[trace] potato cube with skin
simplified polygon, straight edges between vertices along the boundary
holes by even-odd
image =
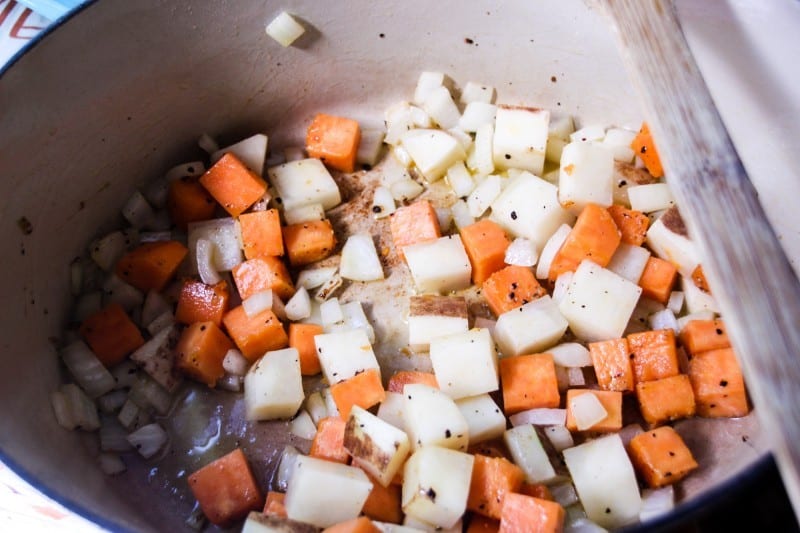
[[[467,422],[469,430],[469,444],[473,445],[502,436],[506,428],[506,418],[502,411],[488,393],[456,400],[456,404]]]
[[[516,465],[524,471],[527,483],[545,483],[552,480],[556,477],[556,473],[533,425],[521,425],[504,432],[504,441]]]
[[[495,391],[499,386],[497,372],[497,355],[489,330],[476,328],[466,332],[439,337],[430,342],[430,357],[436,378],[441,390],[454,399],[462,398]]]
[[[270,181],[277,191],[284,209],[291,209],[311,204],[319,203],[327,210],[341,203],[341,197],[339,189],[329,172],[320,160],[309,158],[285,163],[268,169],[268,174]]]
[[[634,469],[619,435],[615,434],[589,441],[563,451],[563,457],[588,518],[605,528],[615,528],[633,522],[638,518],[641,507],[641,499]]]
[[[557,308],[567,321],[572,332],[581,340],[591,342],[607,340],[621,337],[628,323],[641,294],[642,289],[628,280],[604,268],[589,260],[583,260],[574,275],[565,295]]]
[[[576,217],[560,205],[557,195],[558,191],[556,186],[528,172],[523,172],[516,177],[511,179],[500,194],[491,205],[491,218],[514,236],[527,238],[535,244],[537,250],[541,250],[552,234],[563,224],[571,224]]]
[[[686,278],[691,278],[692,273],[699,263],[699,256],[694,243],[689,239],[686,227],[676,208],[672,207],[651,225],[647,232],[646,243],[656,256],[669,261],[676,265],[680,274]]]
[[[461,144],[455,137],[441,130],[427,129],[416,129],[408,132],[401,138],[401,144],[411,157],[413,161],[426,180],[433,182],[441,178],[452,165],[466,158],[466,154]]]
[[[351,410],[345,429],[344,446],[352,457],[355,465],[362,468],[380,483],[384,487],[388,486],[404,463],[410,451],[410,443],[406,433],[358,406],[354,406]]]
[[[436,527],[447,528],[452,527],[462,516],[466,508],[474,459],[472,455],[435,446],[425,446],[414,453],[405,464],[403,478],[402,503],[403,510],[406,514]]]
[[[403,426],[415,450],[428,445],[465,451],[469,441],[469,430],[467,422],[458,407],[452,399],[440,390],[422,384],[409,384],[404,387],[402,412]]]
[[[588,142],[573,142],[564,147],[560,163],[558,195],[560,203],[577,214],[589,203],[597,204],[603,206],[611,206],[613,199],[613,179],[614,164],[613,151],[600,143]]]
[[[495,165],[500,169],[517,168],[527,170],[538,175],[542,173],[544,162],[550,116],[548,110],[521,107],[499,106],[496,113],[493,149],[493,157]]]
[[[402,249],[416,286],[420,292],[444,293],[470,287],[472,267],[460,237],[456,235],[450,235],[433,241],[407,246]]]
[[[426,351],[433,339],[441,336],[468,331],[468,311],[465,297],[458,297],[434,295],[423,295],[409,297],[409,313],[408,320],[409,344],[412,349]]]
[[[557,304],[548,296],[543,296],[518,308],[505,312],[498,318],[493,335],[504,357],[539,352],[554,345],[564,334],[568,326],[568,322],[559,310]]]
[[[251,367],[244,379],[244,391],[246,411],[246,419],[251,420],[264,420],[288,418],[295,415],[304,399],[298,351],[292,347],[280,350],[269,352]]]
[[[311,457],[298,456],[288,486],[285,499],[285,507],[289,518],[323,528],[358,517],[373,486],[362,469]]]
[[[348,379],[363,371],[370,369],[380,370],[378,363],[368,338],[364,330],[360,328],[346,331],[316,335],[314,339],[323,373],[328,382],[332,385]]]

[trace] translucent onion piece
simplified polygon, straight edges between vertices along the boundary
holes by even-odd
[[[168,440],[167,435],[163,428],[159,425],[155,423],[151,423],[140,428],[129,434],[127,438],[131,445],[145,458],[149,458],[155,455],[158,451],[162,449]]]

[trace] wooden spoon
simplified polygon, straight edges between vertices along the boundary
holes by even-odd
[[[637,89],[672,192],[703,259],[703,268],[722,313],[762,425],[767,434],[796,516],[800,516],[800,285],[766,217],[690,51],[670,0],[596,0],[612,18],[627,67]]]

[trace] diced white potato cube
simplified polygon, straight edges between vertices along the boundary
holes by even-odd
[[[499,106],[496,113],[493,149],[493,157],[495,166],[502,169],[517,168],[527,170],[537,175],[541,174],[543,169],[548,132],[550,114],[547,110],[519,107]]]
[[[548,133],[549,137],[557,138],[569,142],[570,140],[570,136],[575,130],[574,121],[572,115],[551,115],[551,116],[548,128]]]
[[[564,147],[560,163],[558,197],[561,204],[577,214],[589,203],[593,203],[603,206],[611,206],[613,199],[613,177],[614,165],[613,152],[600,143],[586,142],[573,142]]]
[[[585,517],[585,512],[583,518],[577,518],[569,523],[568,527],[564,531],[568,533],[608,533],[608,530],[600,526],[594,522],[586,518]],[[572,508],[578,506],[570,506],[570,510]]]
[[[395,201],[390,189],[382,186],[380,186],[375,189],[373,197],[372,210],[373,216],[378,219],[387,217],[393,213],[396,209]]]
[[[244,379],[244,395],[246,411],[246,419],[251,420],[264,420],[290,418],[296,414],[304,399],[304,394],[300,370],[299,355],[295,348],[288,348],[280,350],[268,352],[251,367]]]
[[[442,177],[450,167],[458,161],[466,159],[466,154],[460,142],[451,135],[441,130],[427,129],[410,130],[402,138],[402,145],[408,152],[419,170],[428,181],[433,182]]]
[[[591,520],[604,527],[615,528],[633,522],[638,518],[641,507],[641,499],[635,473],[622,441],[617,434],[591,440],[575,447],[564,450],[563,455],[567,467],[587,515]]]
[[[555,282],[552,297],[553,301],[557,304],[560,304],[563,299],[566,295],[574,273],[570,271],[560,273]]]
[[[288,47],[306,31],[303,27],[294,17],[284,11],[282,12],[266,26],[266,33],[284,47]]]
[[[547,279],[555,256],[560,249],[572,229],[570,225],[566,224],[561,224],[546,241],[539,256],[535,274],[538,279]]]
[[[323,528],[358,517],[367,498],[373,487],[366,474],[359,468],[306,456],[298,456],[288,486],[285,498],[286,511],[289,518]]]
[[[487,393],[475,396],[458,399],[456,404],[467,422],[469,430],[469,441],[470,445],[501,437],[506,429],[506,419],[499,407]]]
[[[405,513],[419,520],[444,528],[452,527],[465,512],[474,459],[472,455],[435,446],[426,446],[416,451],[408,460],[404,468],[402,495],[402,508]]]
[[[494,333],[494,337],[504,357],[515,356],[527,353],[535,353],[543,351],[552,346],[562,337],[568,327],[568,323],[556,304],[549,296],[545,295],[516,309],[501,314],[497,321]]]
[[[372,236],[366,233],[350,235],[344,245],[341,254],[341,260],[339,268],[340,275],[344,278],[356,281],[372,281],[384,279],[383,269],[374,244]]]
[[[605,128],[601,125],[595,125],[583,126],[581,129],[575,131],[569,135],[570,142],[583,142],[600,141],[604,139],[605,135]]]
[[[321,203],[312,203],[307,205],[296,206],[289,209],[284,209],[283,213],[286,224],[297,224],[310,221],[317,221],[325,219],[325,211]]]
[[[207,240],[212,244],[211,263],[214,269],[221,272],[229,271],[244,261],[240,229],[236,220],[229,217],[193,223],[188,224],[188,240],[189,256],[188,260],[190,265],[197,265],[197,259],[196,252],[198,240],[202,239]]]
[[[458,126],[461,114],[451,95],[450,91],[445,86],[439,86],[428,91],[422,103],[422,107],[431,117],[437,125],[443,129],[449,129]]]
[[[634,283],[638,282],[651,255],[649,251],[645,248],[624,243],[620,243],[606,268],[624,278]]]
[[[268,173],[270,181],[277,191],[284,209],[290,209],[305,205],[317,203],[321,204],[325,210],[330,209],[342,202],[339,189],[326,167],[319,159],[310,158],[285,163],[268,169]]]
[[[557,365],[570,368],[579,368],[593,365],[589,350],[583,344],[572,342],[557,345],[547,350],[553,357],[554,363]]]
[[[330,387],[326,387],[322,389],[321,388],[320,393],[325,403],[327,410],[327,416],[332,417],[339,416],[338,408],[334,399],[331,393]]]
[[[556,473],[534,427],[530,425],[520,425],[504,432],[504,441],[513,459],[514,463],[524,471],[528,483],[546,483],[556,478]]]
[[[612,150],[615,160],[628,163],[632,162],[635,154],[631,147],[631,144],[637,134],[635,131],[619,128],[611,128],[605,132],[605,136],[602,142]]]
[[[288,319],[293,321],[308,318],[311,314],[311,301],[307,290],[302,286],[297,289],[295,293],[284,306],[284,311]]]
[[[471,81],[466,83],[461,93],[460,101],[465,104],[469,104],[473,102],[481,102],[491,104],[494,100],[496,95],[495,87]]]
[[[495,105],[483,102],[472,102],[466,106],[464,112],[459,121],[459,125],[465,132],[476,132],[479,127],[484,124],[494,124],[497,108]]]
[[[371,369],[381,370],[378,363],[366,333],[363,329],[354,329],[352,330],[318,335],[314,338],[323,373],[328,382],[332,385],[348,379],[363,371]]]
[[[517,237],[511,242],[506,251],[504,260],[506,264],[527,267],[532,267],[537,263],[538,257],[538,253],[534,244],[528,239],[521,237]]]
[[[559,138],[550,136],[548,138],[545,156],[546,161],[557,164],[560,164],[564,148],[570,142]]]
[[[472,192],[467,199],[467,205],[472,216],[476,218],[481,217],[497,198],[502,190],[502,186],[503,178],[494,174],[486,177]]]
[[[412,179],[410,178],[398,180],[390,185],[390,192],[394,200],[401,202],[406,202],[412,200],[424,192],[424,187]]]
[[[571,398],[568,407],[574,418],[578,431],[585,431],[609,416],[607,411],[595,394],[590,392],[585,394],[577,395]]]
[[[427,522],[418,519],[408,514],[403,517],[403,527],[408,529],[408,533],[463,533],[463,519],[459,519],[453,526],[446,528],[440,526],[436,526]]]
[[[328,416],[327,406],[326,405],[325,400],[320,392],[317,391],[310,394],[306,397],[304,405],[315,426],[319,423],[319,421]]]
[[[242,163],[259,176],[263,173],[268,143],[268,137],[263,134],[257,134],[240,141],[232,145],[219,149],[211,155],[212,162],[216,162],[226,153],[231,153],[237,157]]]
[[[451,211],[454,223],[458,229],[462,229],[470,225],[475,223],[475,218],[470,213],[469,208],[464,200],[457,200],[451,207]]]
[[[453,400],[439,389],[420,384],[409,384],[404,387],[403,394],[403,405],[402,409],[403,427],[408,435],[414,449],[430,446],[434,446],[464,451],[468,448],[469,437],[468,424]]]
[[[468,313],[466,300],[462,297],[455,297],[435,295],[423,295],[421,296],[411,296],[409,300],[409,314],[408,319],[409,345],[414,350],[427,351],[431,341],[438,337],[455,333],[465,332],[469,329],[468,324]]]
[[[364,165],[374,166],[379,160],[383,145],[385,134],[384,129],[362,128],[360,141],[357,152],[356,159],[357,163]]]
[[[423,71],[419,76],[415,90],[413,100],[415,104],[422,105],[425,101],[430,93],[436,89],[445,85],[445,75],[441,72]]]
[[[684,276],[681,279],[681,284],[684,294],[686,306],[689,313],[696,313],[704,311],[710,311],[719,314],[720,310],[718,305],[712,294],[703,291],[695,285],[691,278]]]
[[[574,441],[571,432],[563,425],[556,425],[543,428],[544,433],[556,451],[560,452],[566,449],[574,446]]]
[[[452,334],[435,338],[430,343],[430,357],[440,389],[454,399],[464,398],[494,391],[499,388],[497,369],[497,356],[492,338],[487,329],[473,329],[466,332]]]
[[[312,418],[306,410],[300,410],[296,417],[290,421],[289,427],[292,434],[300,438],[308,440],[312,440],[316,433],[316,426]]]
[[[404,395],[401,393],[387,391],[384,401],[380,405],[378,409],[377,416],[388,423],[395,427],[402,429],[405,427],[402,414],[404,402]]]
[[[670,189],[666,183],[652,183],[654,184],[638,185],[628,187],[628,196],[632,209],[647,213],[663,210],[671,207],[675,205]]]
[[[353,463],[362,468],[386,488],[404,463],[411,450],[408,437],[405,432],[390,424],[380,418],[357,406],[353,406],[346,424],[344,439],[344,446],[353,459]]]
[[[447,170],[446,177],[447,182],[450,186],[457,197],[466,197],[474,189],[475,185],[474,181],[463,161],[459,161],[452,166]]]
[[[459,235],[450,235],[432,241],[411,245],[403,248],[403,252],[412,275],[415,285],[420,292],[442,293],[467,288],[471,282],[471,264]]]
[[[467,159],[467,165],[469,169],[479,175],[483,176],[491,174],[495,169],[495,165],[493,159],[493,142],[495,131],[494,125],[489,123],[485,123],[478,126],[475,133],[475,140],[471,150]]]
[[[492,204],[492,212],[490,218],[516,237],[525,237],[534,243],[537,249],[541,249],[554,232],[563,224],[571,224],[576,217],[561,206],[557,197],[558,189],[553,185],[527,172],[523,172],[509,182],[498,197]]]
[[[583,260],[574,274],[566,295],[557,308],[568,322],[571,330],[580,340],[591,342],[613,339],[621,337],[643,290],[639,286],[589,260]]]
[[[644,523],[662,515],[672,510],[675,504],[674,485],[668,485],[658,489],[644,489],[642,492],[642,505],[639,516],[639,520]]]
[[[117,303],[123,307],[127,312],[132,313],[142,305],[144,300],[144,296],[140,290],[125,282],[115,274],[111,274],[106,280],[103,285],[104,304],[107,305],[112,302]]]
[[[651,225],[647,232],[647,244],[657,256],[676,265],[680,274],[685,277],[691,277],[693,271],[699,263],[699,255],[693,242],[683,234],[683,224],[673,210],[669,210]]]

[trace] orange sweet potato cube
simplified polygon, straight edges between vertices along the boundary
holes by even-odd
[[[263,196],[267,189],[267,184],[261,177],[244,165],[233,153],[227,152],[198,180],[214,198],[231,216],[237,216],[244,212]]]
[[[590,343],[589,349],[598,383],[603,390],[613,391],[630,392],[634,390],[634,377],[631,362],[631,352],[627,339],[623,338]]]
[[[609,212],[604,208],[595,204],[588,204],[581,212],[574,226],[553,259],[548,276],[550,281],[555,281],[561,273],[575,271],[584,259],[589,259],[603,267],[609,263],[621,240],[620,232]]]
[[[189,486],[207,519],[214,524],[223,527],[231,526],[235,522],[246,517],[249,512],[262,509],[264,499],[241,449],[237,449],[199,469],[188,477]]]
[[[306,137],[306,151],[310,157],[318,158],[329,167],[345,172],[353,172],[355,168],[356,158],[361,136],[359,124],[356,120],[324,114],[317,114],[309,126]]]
[[[243,249],[246,259],[261,257],[282,256],[284,252],[280,215],[276,209],[241,214],[238,219],[241,230]]]
[[[466,251],[472,266],[472,279],[474,283],[480,285],[495,272],[505,267],[505,254],[510,242],[503,229],[496,223],[489,219],[483,219],[460,230],[460,234]]]
[[[92,351],[104,366],[111,367],[121,362],[131,353],[144,344],[144,340],[138,328],[133,322],[122,307],[117,303],[110,303],[105,307],[89,316],[82,322],[79,332]]]
[[[380,372],[374,368],[363,371],[348,379],[331,386],[330,391],[341,417],[347,419],[353,406],[357,406],[367,409],[382,402],[386,396],[381,380]]]
[[[677,278],[677,268],[670,262],[657,257],[651,256],[647,262],[638,283],[642,290],[642,296],[649,298],[664,304],[668,302],[673,287]]]
[[[563,507],[555,502],[540,499],[525,495],[512,493],[507,495],[504,500],[499,531],[503,533],[533,532],[540,533],[559,533],[563,530],[566,513]]]
[[[336,245],[336,239],[330,220],[325,220],[308,221],[296,224],[288,225],[283,228],[283,234],[287,255],[292,266],[301,266],[315,262],[328,257],[333,251]]]
[[[607,208],[608,211],[621,233],[621,242],[635,246],[641,246],[644,242],[646,238],[646,234],[651,220],[642,212],[630,209],[620,205],[613,205]]]
[[[531,269],[521,266],[509,265],[493,273],[484,282],[481,291],[487,303],[494,314],[498,316],[503,313],[517,308],[529,302],[544,296],[547,292],[536,279]]]
[[[298,350],[301,370],[301,374],[307,376],[319,374],[321,371],[321,365],[318,356],[316,346],[314,340],[315,336],[324,333],[323,327],[316,324],[290,323],[289,327],[288,340],[289,346]]]
[[[240,296],[244,300],[255,294],[268,290],[272,290],[285,302],[294,295],[295,289],[287,268],[283,261],[277,257],[259,257],[247,260],[234,267],[232,271],[234,281]]]
[[[387,387],[387,392],[393,392],[402,393],[405,385],[412,384],[423,384],[438,389],[439,386],[434,373],[415,371],[398,371],[390,377]]]
[[[478,454],[474,455],[474,461],[470,486],[467,503],[467,509],[491,518],[500,519],[503,506],[503,501],[508,493],[518,492],[525,478],[525,474],[522,469],[507,459],[490,457]]]
[[[383,522],[395,524],[400,524],[403,518],[403,514],[401,506],[401,486],[396,484],[390,484],[385,488],[373,477],[368,474],[367,475],[372,483],[373,487],[362,509],[363,514],[372,519]]]
[[[150,242],[142,244],[122,257],[116,265],[115,273],[125,282],[145,292],[151,290],[162,291],[173,277],[182,262],[188,253],[188,249],[178,241],[161,241],[159,242]]]
[[[283,493],[273,491],[269,491],[266,497],[266,501],[263,510],[263,514],[276,516],[284,518],[288,517],[285,505],[285,494]]]
[[[552,354],[536,354],[502,358],[499,362],[499,368],[505,413],[509,415],[529,409],[541,407],[558,408],[560,401],[557,379]]]
[[[242,306],[238,306],[227,313],[223,318],[223,322],[229,334],[243,355],[251,362],[255,362],[267,352],[284,348],[288,345],[288,337],[283,326],[272,310],[267,309],[251,317],[247,316]]]
[[[309,455],[318,458],[340,463],[347,464],[350,456],[344,446],[344,439],[346,423],[341,417],[328,417],[321,420],[318,425],[317,430],[310,449]]]
[[[679,481],[698,466],[690,451],[678,433],[669,425],[638,434],[630,442],[628,448],[633,465],[642,477],[651,488],[661,487]]]
[[[680,334],[680,340],[690,355],[712,350],[727,348],[731,346],[724,323],[721,319],[714,319],[710,320],[693,320],[688,322],[684,327]]]
[[[427,200],[420,200],[407,206],[400,207],[390,215],[390,229],[395,250],[400,257],[404,259],[403,248],[410,245],[431,241],[442,236],[434,206]]]
[[[650,331],[631,334],[627,338],[633,357],[631,361],[636,383],[664,378],[676,375],[680,373],[677,355],[674,331],[670,329]]]
[[[222,363],[227,352],[234,347],[233,343],[213,321],[194,323],[184,330],[175,349],[176,357],[176,366],[186,374],[212,388],[225,373]]]
[[[500,524],[498,520],[493,519],[480,515],[474,514],[470,519],[466,532],[467,533],[497,533],[499,530]]]
[[[704,417],[740,417],[746,415],[749,410],[743,376],[733,350],[728,348],[703,352],[690,357],[688,373],[694,393],[697,409],[697,414]]]
[[[566,426],[569,430],[574,432],[579,430],[578,429],[572,407],[572,400],[577,397],[586,394],[592,394],[598,399],[605,409],[608,414],[604,419],[584,431],[593,432],[606,432],[619,431],[622,427],[622,393],[617,391],[607,391],[583,389],[571,389],[567,391],[567,411]]]
[[[181,288],[175,314],[176,321],[183,324],[191,324],[197,322],[213,321],[218,327],[222,325],[223,316],[228,311],[229,297],[229,290],[226,280],[211,286],[197,280],[185,280]]]
[[[668,421],[694,416],[696,409],[693,390],[688,376],[684,374],[652,381],[637,383],[636,392],[642,415],[651,426],[658,425]]]

